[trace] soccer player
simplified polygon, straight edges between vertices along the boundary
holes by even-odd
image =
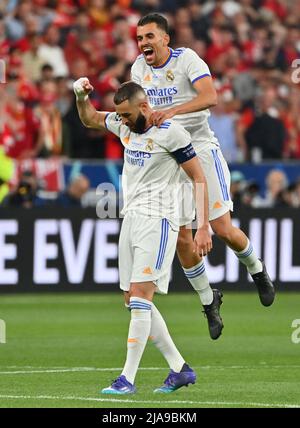
[[[263,261],[257,257],[251,243],[243,231],[232,225],[230,212],[234,208],[230,196],[230,173],[219,144],[208,124],[209,108],[217,104],[217,96],[208,66],[194,51],[188,48],[171,49],[168,45],[170,40],[167,20],[161,15],[154,13],[141,18],[137,26],[137,40],[141,54],[137,58],[131,69],[131,77],[133,81],[141,85],[147,94],[151,107],[156,110],[152,115],[151,122],[159,126],[165,121],[172,118],[183,126],[191,134],[193,146],[200,160],[207,182],[209,197],[209,220],[213,231],[220,238],[233,250],[238,258],[247,268],[257,287],[261,303],[265,306],[272,305],[275,295],[274,287],[268,275]],[[216,339],[220,336],[223,326],[219,313],[221,295],[210,287],[202,257],[193,251],[193,239],[191,227],[187,227],[193,220],[193,210],[184,220],[181,225],[177,247],[177,253],[186,276],[199,295],[208,321],[209,331],[212,339]]]
[[[126,362],[121,374],[109,387],[102,390],[103,394],[129,394],[135,392],[134,380],[148,337],[152,339],[167,361],[171,370],[163,385],[155,391],[166,393],[195,382],[196,376],[180,354],[172,340],[162,316],[152,301],[155,290],[167,295],[171,265],[175,254],[179,228],[179,218],[176,210],[177,196],[181,166],[193,182],[197,215],[198,227],[193,244],[194,251],[206,255],[211,249],[212,243],[209,231],[207,186],[203,172],[191,142],[190,135],[182,126],[171,121],[165,121],[159,127],[151,126],[150,119],[152,112],[145,93],[141,86],[133,82],[128,82],[120,86],[114,97],[116,112],[110,113],[96,111],[89,100],[88,95],[93,89],[87,78],[81,78],[73,84],[80,118],[85,126],[98,129],[106,128],[119,137],[125,149],[122,182],[125,203],[122,213],[124,217],[120,236],[119,251],[120,288],[124,291],[125,304],[129,306],[131,313],[131,319],[129,327]]]

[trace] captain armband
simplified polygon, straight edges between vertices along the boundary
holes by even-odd
[[[181,164],[195,157],[196,155],[196,153],[191,143],[189,145],[183,148],[181,148],[172,153],[172,154],[175,158],[179,164]]]

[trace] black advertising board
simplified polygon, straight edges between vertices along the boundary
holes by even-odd
[[[0,209],[0,292],[87,291],[109,291],[118,290],[118,240],[121,224],[120,219],[98,219],[94,209],[59,209],[55,208],[25,209],[4,209]],[[266,263],[270,276],[279,290],[300,290],[300,231],[299,210],[295,209],[274,210],[270,209],[246,210],[236,212],[233,219],[234,223],[240,226],[250,238],[256,252]],[[252,285],[244,266],[239,263],[234,253],[217,238],[213,236],[213,250],[205,260],[206,267],[211,284],[216,287],[226,290],[252,290]],[[191,289],[176,258],[173,265],[170,291],[186,291]]]

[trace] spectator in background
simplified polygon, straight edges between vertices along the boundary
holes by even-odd
[[[73,99],[72,81],[70,79],[63,77],[61,77],[56,79],[57,89],[57,98],[56,105],[62,117],[64,117],[70,110],[72,105]]]
[[[13,47],[17,48],[23,53],[27,52],[31,48],[31,44],[30,40],[33,35],[37,34],[41,34],[40,28],[39,27],[39,23],[38,19],[36,15],[32,13],[32,14],[27,15],[24,21],[25,27],[25,36],[13,43],[12,44]]]
[[[70,39],[65,48],[65,56],[72,74],[74,77],[74,67],[78,69],[78,63],[85,64],[88,74],[91,78],[91,79],[95,84],[95,79],[99,73],[106,65],[103,55],[105,49],[100,49],[96,46],[95,42],[91,36],[90,32],[84,31],[77,35],[75,41],[71,42]],[[99,42],[99,38],[95,40]]]
[[[61,115],[56,105],[58,94],[58,89],[56,81],[45,81],[41,83],[40,90],[40,103],[35,107],[34,112],[36,118],[39,122],[39,125],[37,141],[37,153],[39,157],[48,157],[52,155],[59,155],[63,154],[62,129],[62,122]]]
[[[102,97],[106,92],[112,90],[110,89],[116,90],[120,84],[126,70],[126,63],[122,61],[116,59],[115,56],[109,56],[106,58],[107,66],[106,70],[102,72],[99,76],[97,84],[95,85],[96,89]]]
[[[218,94],[218,103],[215,107],[211,109],[211,114],[208,120],[210,126],[220,143],[224,157],[229,162],[243,161],[246,158],[247,148],[243,140],[239,140],[237,134],[237,126],[236,128],[237,115],[235,112],[233,102],[234,102],[232,91],[228,90]],[[238,145],[240,141],[242,145]]]
[[[247,131],[245,135],[249,151],[254,162],[264,159],[280,159],[282,156],[284,146],[286,138],[286,134],[283,121],[279,117],[279,111],[276,105],[276,89],[269,85],[262,93],[259,98],[259,103],[258,107],[259,111],[258,115],[255,117],[253,122]],[[254,157],[258,154],[257,158]]]
[[[279,193],[278,198],[277,197],[278,201],[276,207],[279,208],[293,207],[294,205],[294,193],[295,185],[293,184],[289,185],[289,186]]]
[[[278,169],[272,169],[268,174],[266,180],[266,197],[262,200],[261,207],[275,207],[282,206],[282,193],[287,189],[288,185],[288,180],[286,174],[282,170]]]
[[[55,205],[65,207],[71,207],[82,206],[82,200],[83,196],[87,193],[90,187],[90,183],[87,177],[83,175],[79,175],[73,179],[70,183],[65,191],[60,193],[55,201]]]
[[[108,8],[105,0],[88,0],[88,5],[87,12],[88,10],[88,15],[91,21],[91,25],[95,27],[99,27],[98,26],[102,27],[109,22],[110,17]]]
[[[72,102],[70,108],[63,118],[63,122],[68,131],[69,141],[69,153],[71,158],[96,159],[100,159],[105,157],[104,154],[105,150],[103,142],[103,132],[84,127],[78,119],[78,114],[75,99],[72,91]],[[78,59],[76,63],[74,63],[73,76],[75,77],[78,73],[80,77],[83,75],[87,76],[89,72],[85,72],[81,75],[79,74],[81,69],[85,69],[86,64],[82,59]],[[91,97],[93,103],[98,110],[100,107],[100,99],[97,94],[95,98]],[[107,85],[104,90],[107,91],[110,85]],[[100,91],[100,95],[103,95]]]
[[[67,76],[69,73],[63,50],[60,46],[60,33],[58,28],[54,25],[50,25],[47,29],[44,35],[44,43],[42,43],[38,49],[38,55],[45,63],[49,63],[53,68],[55,77]]]
[[[24,74],[27,79],[32,79],[36,83],[41,79],[42,75],[42,69],[46,61],[38,55],[38,51],[41,44],[41,37],[37,33],[30,35],[28,39],[30,45],[30,49],[22,55],[22,59]]]
[[[10,43],[6,36],[5,31],[5,22],[0,13],[0,57],[7,60],[8,58],[9,53]]]
[[[7,82],[9,85],[4,87],[10,92],[14,86],[14,90],[19,98],[30,106],[37,101],[38,97],[38,91],[36,86],[32,80],[27,78],[24,73],[24,69],[22,60],[21,55],[21,50],[16,47],[11,47],[9,53],[9,60],[6,64],[6,74]]]
[[[3,207],[15,207],[32,208],[34,205],[34,201],[35,195],[29,183],[21,181],[18,186],[16,190],[8,195],[3,201],[1,205]]]
[[[48,63],[46,63],[41,67],[41,71],[40,80],[41,82],[50,80],[54,80],[54,70],[52,66]]]
[[[10,157],[17,159],[31,158],[37,156],[37,138],[39,130],[39,123],[35,116],[31,107],[21,97],[22,93],[18,77],[11,69],[7,76],[8,80],[5,86],[5,91],[0,100],[2,115],[2,122],[1,143],[4,147],[6,154]]]
[[[20,0],[15,8],[12,13],[7,16],[5,20],[6,30],[7,35],[9,40],[13,42],[19,40],[24,37],[26,32],[25,23],[27,17],[33,13],[33,5],[31,0]]]
[[[243,204],[242,198],[244,190],[246,186],[246,181],[245,177],[243,173],[237,170],[231,172],[231,181],[230,190],[231,198],[233,203],[234,209],[240,209]]]
[[[187,4],[188,9],[190,17],[191,26],[193,30],[195,36],[198,40],[202,40],[208,43],[209,41],[209,28],[210,24],[209,19],[207,15],[203,14],[203,4],[196,0],[189,0]]]
[[[253,208],[257,208],[262,206],[263,205],[262,200],[262,198],[260,194],[260,188],[256,181],[254,180],[250,180],[247,184],[245,188],[243,193],[242,200],[244,206],[248,206]]]
[[[299,90],[295,87],[289,88],[285,85],[281,85],[280,89],[281,91],[281,116],[286,130],[287,136],[286,144],[284,150],[283,154],[285,158],[291,158],[300,159],[300,120],[299,122],[300,103]]]
[[[300,177],[298,177],[291,190],[291,206],[296,208],[300,208]]]
[[[119,16],[115,18],[112,35],[113,37],[114,43],[121,41],[124,45],[126,53],[127,60],[130,64],[134,62],[139,53],[136,43],[131,32],[130,26],[127,20],[124,16]]]
[[[45,200],[38,195],[38,183],[36,178],[34,174],[30,171],[24,171],[21,176],[19,183],[16,190],[7,195],[3,201],[1,206],[6,207],[16,207],[31,208],[37,206],[42,206],[47,205]]]
[[[286,65],[289,66],[295,60],[299,59],[300,55],[300,36],[299,19],[298,22],[297,21],[291,21],[287,26],[287,30],[286,35],[283,46],[283,54]]]

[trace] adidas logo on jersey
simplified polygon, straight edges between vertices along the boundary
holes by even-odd
[[[222,208],[222,204],[218,201],[216,201],[213,206],[214,209]]]
[[[149,82],[152,80],[151,75],[149,75],[149,74],[145,76],[143,80]]]
[[[143,271],[144,274],[148,274],[151,275],[152,273],[152,271],[150,267],[146,267]]]

